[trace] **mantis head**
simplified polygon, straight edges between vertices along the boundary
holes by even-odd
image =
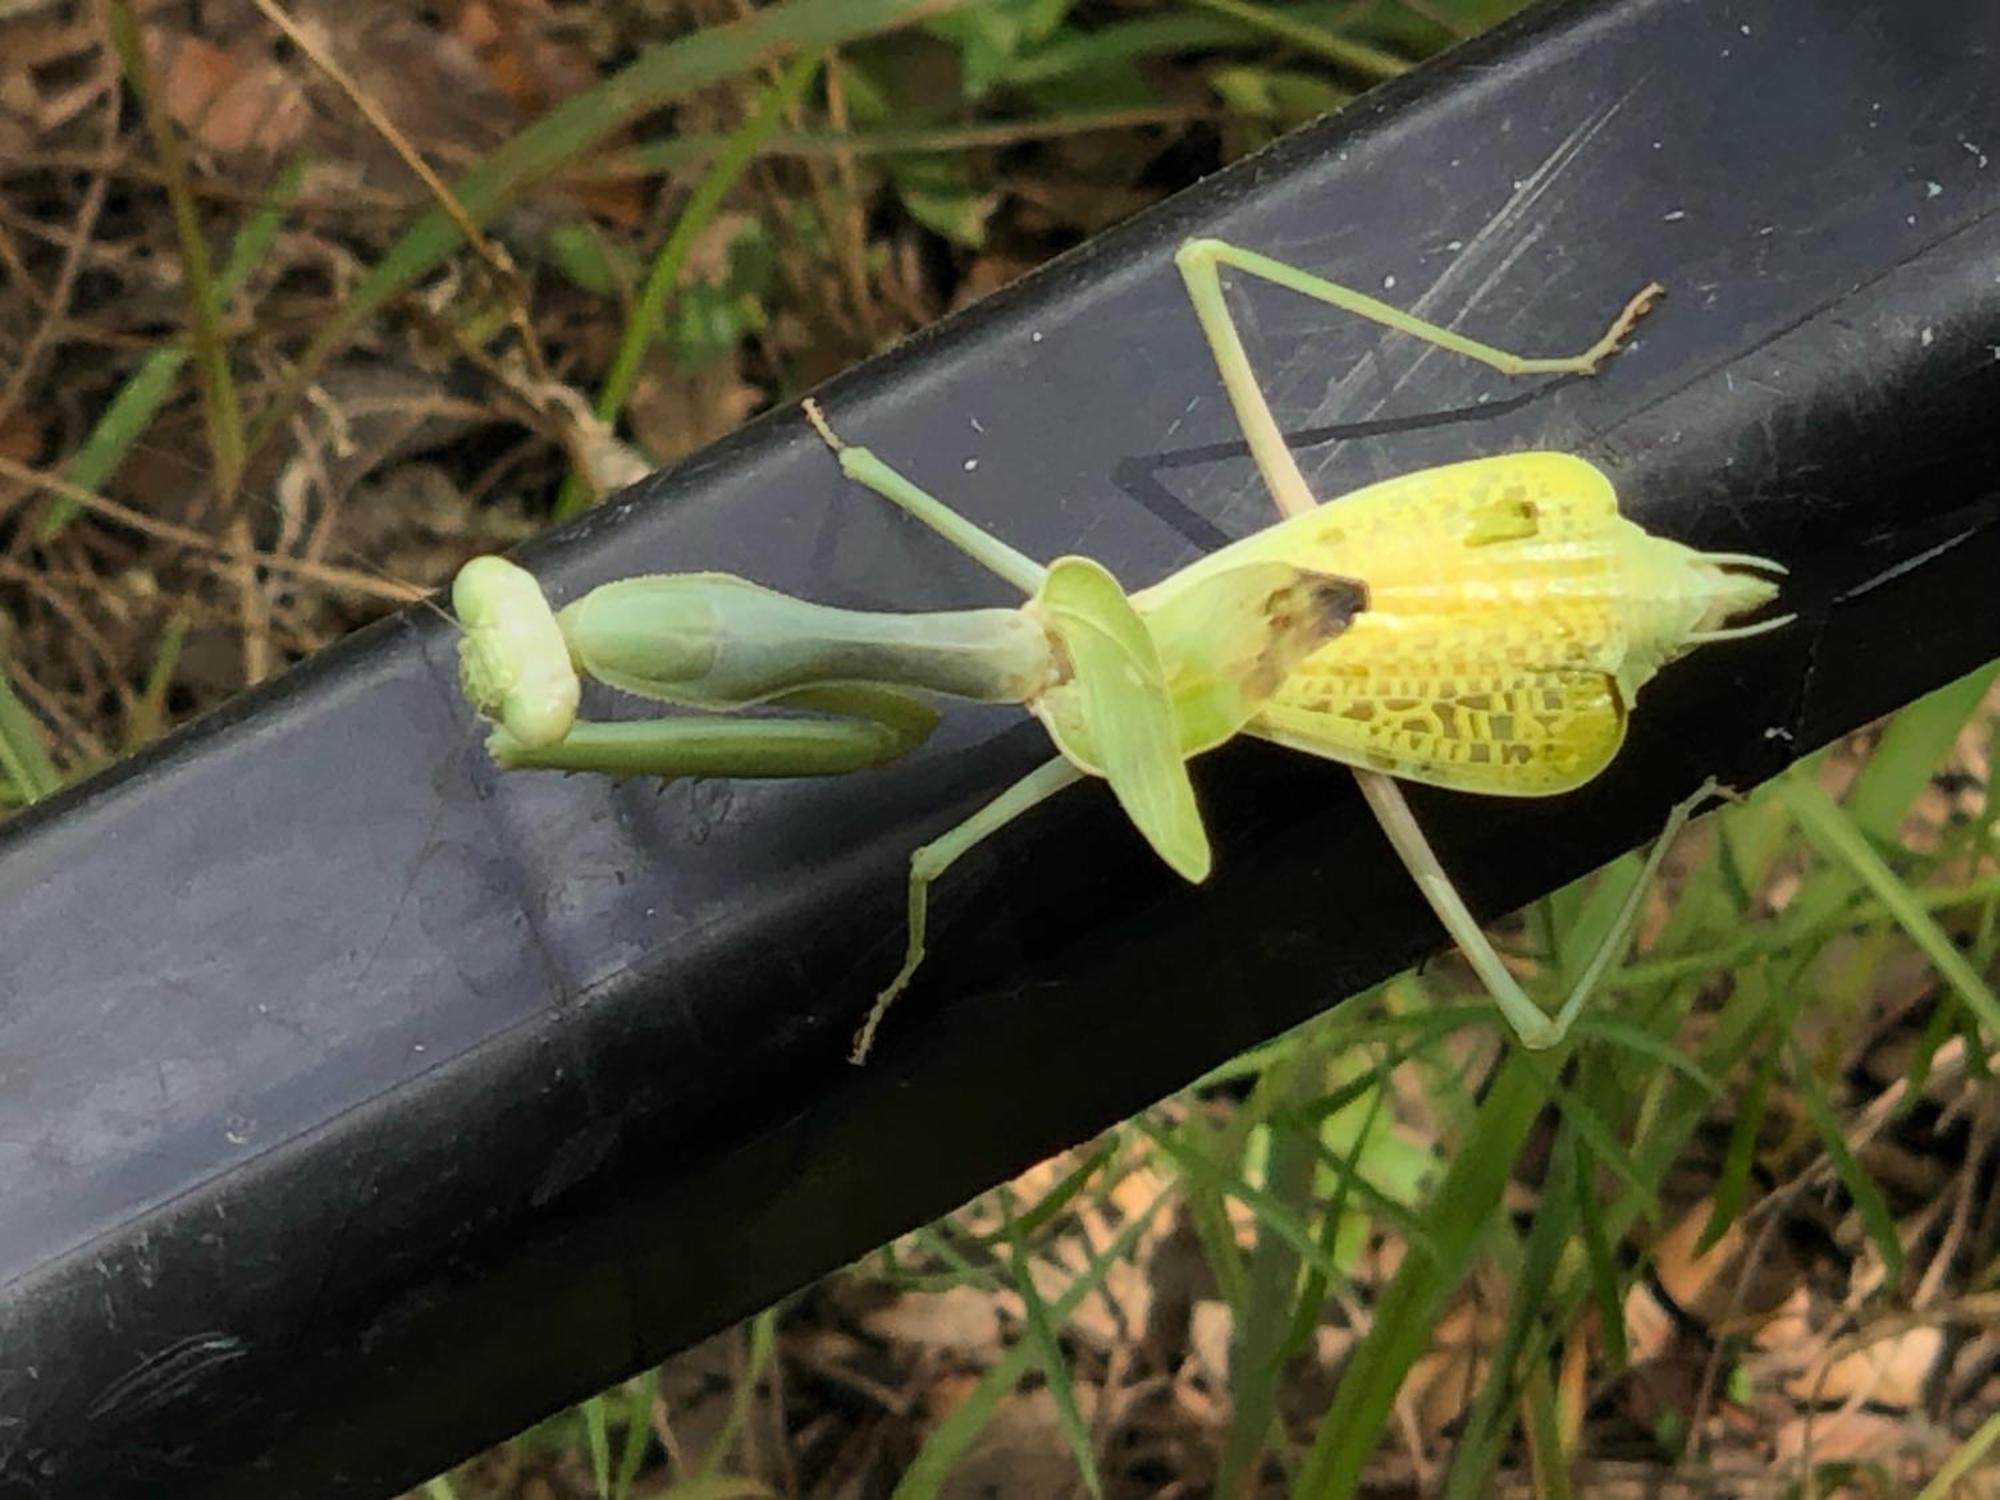
[[[542,748],[562,740],[574,724],[581,688],[564,636],[538,583],[528,572],[498,556],[485,556],[471,560],[457,573],[452,590],[453,607],[463,630],[458,646],[460,690],[476,710],[527,748]]]
[[[1747,554],[1701,552],[1679,543],[1638,532],[1641,542],[1630,553],[1647,584],[1635,593],[1646,602],[1629,620],[1630,639],[1620,678],[1628,699],[1661,667],[1700,646],[1767,633],[1787,625],[1796,617],[1789,614],[1741,625],[1730,624],[1736,617],[1756,611],[1776,598],[1785,567],[1771,560]]]
[[[1781,590],[1777,579],[1788,571],[1781,563],[1748,554],[1698,553],[1690,565],[1701,582],[1698,592],[1705,598],[1708,607],[1691,632],[1701,643],[1767,632],[1791,621],[1792,615],[1743,626],[1729,626],[1729,621],[1739,615],[1751,613],[1776,598]]]

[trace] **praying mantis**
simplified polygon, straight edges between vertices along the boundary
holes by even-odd
[[[1700,795],[1677,808],[1606,937],[1553,1017],[1534,1002],[1500,959],[1440,865],[1396,784],[1401,779],[1494,796],[1551,797],[1587,783],[1615,757],[1640,688],[1669,662],[1697,647],[1779,629],[1790,616],[1731,625],[1775,599],[1781,564],[1758,556],[1702,552],[1651,534],[1620,514],[1610,478],[1585,459],[1558,452],[1521,452],[1427,468],[1320,503],[1312,493],[1265,399],[1224,296],[1224,271],[1265,280],[1512,375],[1595,374],[1662,290],[1649,285],[1582,354],[1533,358],[1504,352],[1282,261],[1212,238],[1182,245],[1175,260],[1254,462],[1280,513],[1275,523],[1130,594],[1100,563],[1070,555],[1042,565],[958,514],[872,453],[842,440],[813,401],[803,411],[849,478],[899,507],[1023,594],[1020,608],[901,614],[829,609],[723,573],[649,575],[608,582],[555,611],[532,576],[498,556],[473,559],[454,579],[463,695],[493,726],[487,747],[498,766],[656,776],[823,777],[884,765],[921,744],[938,720],[931,696],[1022,705],[1046,727],[1057,755],[910,858],[905,959],[857,1031],[850,1060],[864,1061],[886,1012],[924,959],[929,889],[967,849],[1082,779],[1104,780],[1134,826],[1172,870],[1202,882],[1213,862],[1187,764],[1241,733],[1349,765],[1396,851],[1524,1046],[1556,1046],[1625,942],[1661,853]],[[696,713],[612,723],[578,718],[580,678]],[[736,716],[760,705],[800,714]]]

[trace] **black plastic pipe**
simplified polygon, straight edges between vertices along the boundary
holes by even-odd
[[[1340,770],[1255,744],[1221,751],[1197,769],[1219,856],[1211,885],[1185,888],[1146,851],[1099,788],[1075,789],[980,850],[945,882],[935,910],[935,956],[862,1071],[842,1061],[849,1035],[898,955],[904,857],[1047,754],[1042,730],[1005,711],[964,710],[905,765],[836,783],[639,785],[489,772],[451,685],[449,628],[415,611],[360,636],[146,754],[15,820],[0,837],[0,1496],[378,1496],[718,1328],[1438,946],[1440,935]],[[1793,629],[1700,653],[1649,686],[1619,761],[1586,791],[1536,804],[1417,794],[1419,810],[1476,907],[1501,912],[1641,841],[1704,774],[1741,784],[2000,653],[2000,11],[1954,0],[1878,6],[1632,0],[1544,9],[1094,243],[823,393],[835,422],[1031,553],[1089,552],[1138,585],[1269,518],[1169,260],[1181,239],[1215,233],[1364,286],[1509,348],[1559,353],[1587,343],[1632,290],[1658,277],[1670,296],[1601,379],[1522,385],[1265,288],[1239,292],[1255,359],[1323,494],[1437,461],[1533,444],[1584,452],[1613,472],[1629,511],[1659,533],[1789,562]],[[932,607],[1005,602],[1000,585],[839,476],[795,409],[784,409],[538,544],[532,560],[560,596],[633,570],[725,568],[838,605]]]

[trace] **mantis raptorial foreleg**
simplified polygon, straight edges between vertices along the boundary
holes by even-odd
[[[603,585],[558,614],[531,575],[506,559],[488,556],[467,563],[454,581],[462,691],[493,724],[487,750],[503,769],[537,768],[618,775],[802,777],[841,774],[885,764],[923,743],[939,720],[937,710],[890,675],[877,681],[821,671],[823,661],[890,660],[885,634],[921,667],[940,658],[955,668],[960,690],[1004,697],[1035,675],[1046,649],[1033,629],[1008,629],[1009,619],[975,612],[934,616],[926,629],[894,635],[866,617],[813,606],[723,575],[655,575]],[[812,719],[744,718],[712,714],[601,722],[577,719],[584,673],[644,698],[717,710],[765,704],[821,715]]]
[[[803,778],[846,774],[890,764],[923,743],[939,720],[938,710],[924,701],[893,690],[850,684],[791,693],[771,700],[771,706],[808,711],[825,717],[744,719],[713,715],[688,715],[620,721],[576,720],[561,739],[549,745],[527,745],[503,730],[494,732],[488,745],[496,763],[505,769],[542,769],[671,779],[695,777]]]
[[[1176,257],[1195,311],[1254,460],[1283,516],[1303,515],[1319,507],[1264,396],[1224,295],[1219,268],[1227,266],[1311,297],[1511,375],[1592,373],[1617,349],[1664,289],[1652,283],[1635,295],[1601,337],[1580,354],[1555,357],[1520,356],[1471,339],[1348,288],[1257,253],[1211,238],[1184,243]],[[1612,926],[1554,1017],[1549,1017],[1527,995],[1499,957],[1444,870],[1394,777],[1361,767],[1351,767],[1365,799],[1445,929],[1464,954],[1523,1045],[1540,1050],[1561,1042],[1604,972],[1629,941],[1645,891],[1669,843],[1695,809],[1714,792],[1710,785],[1675,807]]]

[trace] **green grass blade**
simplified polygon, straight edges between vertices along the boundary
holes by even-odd
[[[608,1412],[610,1393],[601,1393],[585,1401],[581,1407],[595,1491],[601,1500],[609,1494],[611,1468]]]
[[[800,51],[821,51],[952,10],[966,0],[786,0],[742,17],[648,49],[623,70],[564,101],[486,157],[452,186],[469,222],[482,227],[523,194],[591,150],[634,119],[669,102]],[[261,416],[250,442],[254,450],[271,434],[326,361],[380,308],[412,287],[464,243],[458,227],[442,208],[433,208],[411,226],[355,288],[346,302],[327,322]]]
[[[1366,1134],[1357,1137],[1353,1150],[1343,1156],[1321,1145],[1316,1154],[1320,1163],[1338,1182],[1337,1195],[1328,1212],[1336,1216],[1346,1209],[1346,1197],[1350,1192],[1362,1200],[1362,1206],[1371,1216],[1385,1220],[1407,1241],[1410,1252],[1435,1258],[1440,1254],[1421,1217],[1373,1181],[1359,1167],[1359,1155],[1370,1142]],[[1376,1098],[1382,1097],[1378,1088]]]
[[[165,181],[186,283],[190,334],[209,435],[217,491],[226,496],[233,493],[245,462],[245,447],[234,384],[221,331],[222,297],[213,277],[197,209],[188,184],[176,126],[168,114],[140,36],[139,27],[130,0],[114,0],[106,14],[109,32],[126,78],[140,102]]]
[[[1604,1117],[1582,1095],[1566,1086],[1556,1077],[1550,1076],[1546,1083],[1551,1099],[1561,1111],[1565,1121],[1597,1154],[1600,1160],[1634,1193],[1641,1195],[1647,1216],[1658,1218],[1661,1212],[1651,1184]]]
[[[1956,735],[1976,713],[1981,694],[1992,683],[1992,669],[1983,668],[1926,696],[1897,715],[1882,733],[1882,751],[1863,761],[1847,794],[1848,813],[1864,836],[1882,845],[1892,842],[1899,822],[1928,784]],[[1810,929],[1831,921],[1854,900],[1856,873],[1837,864],[1812,871],[1788,906],[1787,918]],[[1784,790],[1811,773],[1801,770],[1768,786],[1755,802],[1790,807]]]
[[[1312,1122],[1322,1122],[1363,1100],[1371,1100],[1379,1096],[1385,1075],[1410,1057],[1414,1049],[1399,1046],[1391,1050],[1384,1059],[1345,1081],[1334,1086],[1293,1112],[1300,1118]],[[1328,1050],[1337,1051],[1347,1050],[1344,1042]]]
[[[172,393],[190,354],[186,347],[159,348],[149,354],[101,414],[65,471],[65,478],[81,489],[96,491],[105,485]],[[307,163],[301,158],[283,170],[261,209],[236,233],[226,264],[215,280],[216,294],[228,305],[266,254],[282,226],[304,177]],[[36,532],[37,542],[49,543],[82,509],[70,496],[54,496]]]
[[[695,240],[713,220],[723,202],[789,108],[798,101],[819,71],[823,59],[818,53],[804,53],[791,60],[777,82],[765,90],[758,108],[729,138],[727,144],[698,183],[654,259],[621,334],[620,342],[594,405],[597,417],[614,424],[631,394],[645,356],[658,331],[668,300],[678,286],[682,269]],[[594,499],[583,476],[572,471],[563,484],[553,511],[556,519],[562,520]]]
[[[1939,1048],[1956,1033],[1965,1013],[1957,1008],[1942,1005],[1933,1007],[1913,1047],[1904,1075],[1904,1097],[1898,1113],[1908,1114],[1923,1099]],[[1965,1038],[1974,1058],[1980,1051],[1976,1035]]]
[[[1595,1040],[1643,1057],[1652,1062],[1680,1073],[1712,1099],[1720,1100],[1725,1096],[1721,1083],[1695,1060],[1655,1034],[1624,1022],[1583,1018],[1576,1024],[1575,1033],[1581,1038]]]
[[[11,783],[21,803],[33,803],[60,789],[62,779],[47,750],[40,726],[16,695],[4,671],[0,668],[0,770]]]
[[[1315,1434],[1312,1450],[1291,1492],[1300,1500],[1341,1500],[1352,1495],[1382,1433],[1393,1398],[1412,1362],[1428,1345],[1445,1300],[1463,1280],[1494,1222],[1516,1157],[1545,1099],[1543,1079],[1514,1052],[1504,1061],[1478,1109],[1476,1127],[1445,1174],[1429,1212],[1438,1258],[1407,1256],[1376,1302],[1373,1326],[1356,1349]]]
[[[155,645],[154,656],[141,691],[128,710],[121,738],[124,750],[132,751],[158,737],[165,727],[167,696],[180,662],[190,621],[186,608],[176,608],[162,627]]]
[[[1304,1220],[1277,1195],[1248,1181],[1240,1172],[1234,1172],[1147,1120],[1139,1120],[1140,1129],[1190,1177],[1204,1182],[1249,1207],[1258,1218],[1260,1229],[1268,1227],[1310,1266],[1346,1294],[1360,1298],[1350,1279],[1322,1248]],[[1242,1285],[1231,1288],[1231,1303],[1239,1307],[1248,1303],[1248,1277]]]
[[[1011,1191],[1004,1186],[999,1191],[1005,1237],[1008,1243],[1007,1262],[1013,1286],[1023,1302],[1029,1343],[1036,1352],[1048,1390],[1056,1408],[1058,1422],[1088,1492],[1101,1500],[1103,1489],[1088,1428],[1083,1419],[1056,1325],[1034,1281],[1028,1254],[1014,1217]]]
[[[1698,1257],[1715,1246],[1739,1213],[1746,1198],[1758,1142],[1768,1107],[1768,1090],[1783,1051],[1775,1046],[1765,1047],[1754,1070],[1748,1091],[1737,1111],[1712,1194],[1712,1210],[1693,1251]]]
[[[765,157],[835,158],[845,154],[868,157],[975,152],[1016,146],[1025,140],[1040,140],[1183,122],[1192,112],[1184,105],[1165,105],[1147,108],[1058,111],[1017,119],[911,129],[835,131],[826,130],[774,131],[766,138],[761,153]],[[601,175],[614,177],[693,172],[725,149],[729,137],[717,134],[695,134],[639,143],[605,159]],[[576,175],[586,178],[595,175],[588,169]]]
[[[1814,943],[1836,926],[1852,921],[1863,925],[1884,919],[1888,912],[1872,895],[1850,911],[1833,909],[1799,915],[1789,908],[1784,918],[1769,928],[1738,939],[1663,958],[1646,958],[1616,971],[1607,982],[1607,988],[1640,989],[1656,987],[1717,972],[1737,970],[1760,956]],[[1946,912],[1970,905],[2000,901],[2000,878],[1988,877],[1957,885],[1921,888],[1910,893],[1926,912]],[[1606,1022],[1582,1019],[1576,1029],[1584,1035],[1608,1035]]]
[[[1032,1342],[1019,1342],[988,1370],[975,1388],[932,1432],[896,1486],[891,1500],[928,1500],[940,1493],[950,1473],[984,1428],[1001,1398],[1011,1391],[1038,1355]],[[1160,1192],[1126,1224],[1049,1308],[1050,1318],[1058,1327],[1068,1319],[1085,1297],[1100,1287],[1111,1266],[1129,1253],[1148,1224],[1173,1193],[1171,1185]]]
[[[1276,1419],[1279,1385],[1285,1366],[1302,1261],[1299,1251],[1269,1222],[1261,1218],[1247,1268],[1246,1300],[1235,1310],[1230,1351],[1231,1420],[1223,1442],[1216,1488],[1221,1495],[1250,1494]],[[1295,1123],[1287,1127],[1281,1116],[1267,1127],[1263,1191],[1304,1225],[1313,1215],[1313,1184],[1319,1155],[1314,1132]],[[1284,1104],[1315,1092],[1318,1072],[1309,1051],[1276,1070],[1259,1085],[1260,1100],[1282,1112]],[[1332,1240],[1324,1235],[1312,1241],[1323,1260],[1332,1261]]]
[[[1897,878],[1856,826],[1816,783],[1803,774],[1787,777],[1781,796],[1805,833],[1825,857],[1848,868],[1868,888],[1936,968],[1941,978],[1971,1010],[1991,1038],[2000,1039],[2000,1001],[1906,884]]]
[[[1575,1210],[1585,1251],[1592,1299],[1597,1309],[1600,1335],[1604,1342],[1605,1363],[1611,1373],[1622,1373],[1630,1363],[1619,1262],[1592,1179],[1589,1158],[1580,1137],[1572,1139],[1578,1162],[1572,1184],[1576,1195]]]
[[[1194,0],[1209,9],[1374,80],[1386,80],[1407,71],[1408,65],[1401,59],[1374,46],[1344,37],[1333,31],[1293,17],[1277,7],[1250,0]]]
[[[1067,1207],[1098,1172],[1117,1155],[1121,1144],[1116,1134],[1108,1136],[1034,1203],[1017,1221],[1018,1232],[1025,1239],[1030,1239]]]
[[[1708,1099],[1674,1073],[1660,1072],[1648,1086],[1649,1096],[1634,1110],[1641,1123],[1630,1153],[1647,1182],[1659,1182],[1673,1167],[1711,1108]],[[1781,1004],[1783,989],[1769,982],[1761,965],[1740,975],[1735,990],[1715,1017],[1701,1052],[1705,1072],[1718,1073],[1744,1055],[1758,1035],[1766,1030],[1782,1032],[1789,1023]],[[1653,1194],[1627,1189],[1608,1205],[1603,1216],[1606,1237],[1615,1244],[1649,1207]],[[1584,1292],[1580,1285],[1565,1291],[1570,1303]]]
[[[1787,1037],[1787,1048],[1793,1064],[1793,1075],[1809,1117],[1831,1161],[1836,1174],[1849,1193],[1869,1235],[1883,1259],[1886,1284],[1893,1289],[1900,1281],[1903,1264],[1903,1252],[1893,1216],[1876,1185],[1847,1145],[1839,1119],[1805,1053],[1795,1037]]]
[[[1338,1262],[1342,1228],[1347,1220],[1349,1195],[1359,1185],[1364,1191],[1374,1191],[1362,1176],[1360,1164],[1381,1114],[1387,1094],[1385,1069],[1380,1063],[1361,1076],[1371,1085],[1360,1121],[1352,1127],[1346,1152],[1337,1152],[1328,1138],[1328,1127],[1313,1123],[1309,1137],[1322,1162],[1334,1177],[1334,1191],[1320,1212],[1319,1243],[1327,1255]],[[1285,1335],[1284,1353],[1287,1358],[1306,1347],[1319,1324],[1329,1282],[1309,1268],[1298,1286],[1290,1326]],[[1416,1219],[1396,1203],[1395,1208],[1410,1223]],[[1427,1244],[1427,1233],[1419,1232],[1425,1243],[1424,1253],[1436,1254]]]
[[[1516,1242],[1510,1228],[1495,1229],[1495,1254],[1508,1283],[1507,1316],[1454,1457],[1444,1494],[1447,1500],[1472,1500],[1486,1490],[1505,1450],[1515,1398],[1521,1391],[1526,1365],[1546,1342],[1545,1318],[1557,1312],[1550,1297],[1574,1226],[1577,1174],[1588,1176],[1588,1151],[1574,1148],[1580,1137],[1573,1120],[1566,1119],[1553,1144],[1548,1175],[1524,1246]]]
[[[720,1430],[705,1451],[695,1473],[691,1477],[691,1483],[716,1485],[723,1480],[721,1470],[748,1424],[759,1386],[775,1354],[776,1308],[768,1308],[751,1320],[748,1355],[742,1376],[734,1382],[730,1404]],[[642,1418],[633,1424],[643,1431],[647,1430],[647,1423]],[[619,1500],[625,1492],[621,1487]]]
[[[648,1417],[658,1386],[658,1369],[649,1369],[628,1383],[624,1392],[632,1405],[625,1425],[619,1458],[611,1476],[609,1492],[611,1500],[625,1500],[631,1493],[640,1467],[651,1444],[653,1433]]]
[[[1016,88],[1160,57],[1219,51],[1230,47],[1263,40],[1265,29],[1231,16],[1188,11],[1144,15],[1134,20],[1113,22],[1087,31],[1072,31],[1006,63],[1003,81]]]
[[[1935,691],[1898,712],[1885,727],[1877,746],[1869,755],[1844,801],[1847,814],[1866,837],[1882,842],[1894,840],[1899,823],[1929,783],[2000,674],[2000,662],[1992,663]]]
[[[1242,1306],[1248,1298],[1248,1271],[1227,1206],[1228,1173],[1197,1172],[1178,1160],[1157,1131],[1149,1135],[1158,1150],[1157,1170],[1165,1171],[1171,1162],[1185,1196],[1184,1213],[1201,1246],[1203,1256],[1215,1279],[1220,1297],[1232,1308]],[[1214,1159],[1240,1155],[1244,1148],[1240,1139],[1231,1147],[1229,1134],[1210,1122],[1202,1111],[1192,1111],[1176,1130],[1182,1149],[1193,1149],[1188,1142],[1199,1139],[1207,1149],[1205,1155]],[[1134,1122],[1145,1134],[1147,1121],[1142,1118]]]
[[[964,1251],[959,1248],[957,1228],[949,1220],[913,1232],[912,1237],[918,1248],[945,1264],[947,1271],[940,1275],[925,1275],[906,1272],[896,1279],[895,1285],[914,1290],[944,1290],[960,1286],[971,1286],[986,1293],[997,1293],[1004,1286],[1004,1279],[989,1266],[978,1264]],[[990,1248],[984,1241],[974,1240],[982,1255]]]
[[[1957,1492],[1956,1485],[1979,1465],[1989,1450],[2000,1444],[2000,1412],[1995,1412],[1987,1418],[1975,1432],[1952,1456],[1917,1496],[1915,1500],[1946,1500]]]
[[[1536,1364],[1529,1372],[1523,1398],[1528,1410],[1530,1453],[1533,1462],[1532,1476],[1538,1483],[1537,1493],[1543,1500],[1569,1500],[1574,1491],[1568,1466],[1564,1459],[1561,1437],[1561,1423],[1555,1400],[1554,1386],[1546,1366]]]

